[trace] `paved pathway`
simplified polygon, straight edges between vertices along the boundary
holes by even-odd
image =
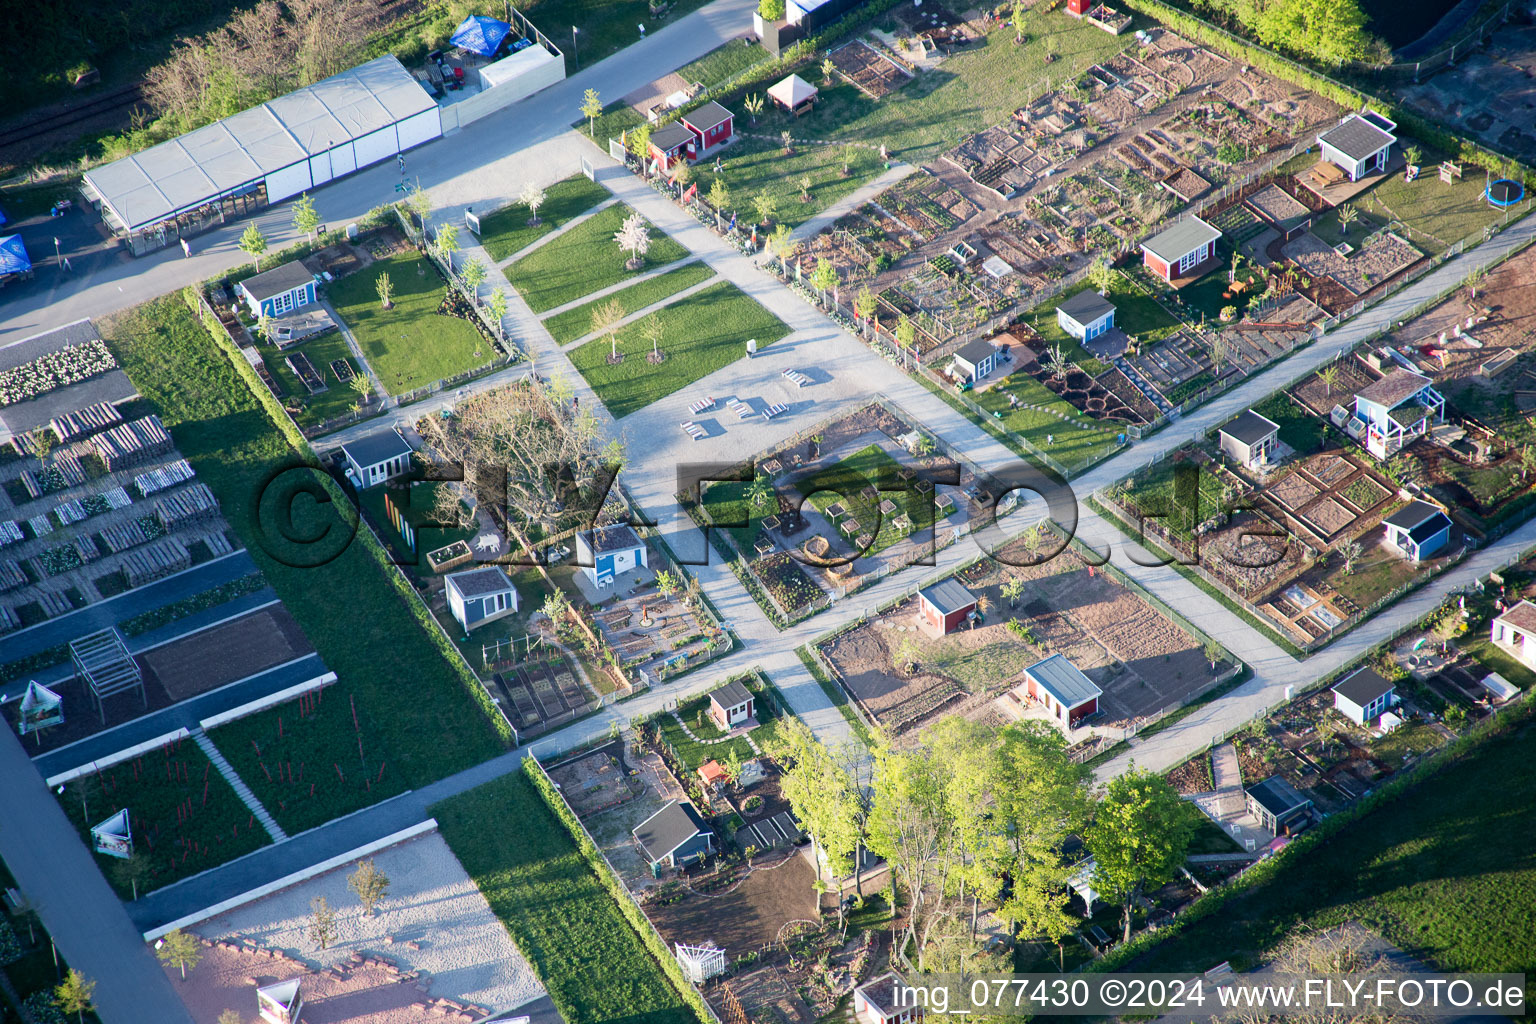
[[[859,207],[917,170],[915,165],[897,162],[868,183],[863,185],[795,228],[790,234],[791,239],[803,242],[811,238],[843,216]]]
[[[613,284],[576,298],[538,314],[540,321],[546,320],[559,314],[613,294],[643,281],[658,277],[696,261],[696,257],[691,254],[672,262],[654,267],[632,277],[627,277]]]
[[[5,779],[5,798],[0,801],[0,854],[68,964],[97,983],[94,1000],[99,1018],[106,1022],[126,1024],[150,1020],[158,1024],[191,1024],[191,1018],[147,945],[56,800],[32,768],[17,737],[8,729],[0,729],[0,778]]]
[[[687,298],[698,292],[719,282],[719,276],[711,276],[670,295],[647,305],[628,314],[618,322],[617,327],[621,328],[645,317],[652,312]],[[561,346],[565,351],[570,351],[599,336],[596,332],[588,332],[580,337]]]
[[[244,803],[274,842],[285,842],[289,837],[229,763],[222,753],[200,726],[191,730],[191,736],[194,742],[230,786],[238,798]]]

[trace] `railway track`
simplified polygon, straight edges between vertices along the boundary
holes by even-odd
[[[144,99],[144,91],[141,85],[133,85],[96,98],[86,103],[70,107],[56,116],[44,115],[36,116],[24,123],[0,129],[0,149],[43,133],[52,133],[97,116],[141,103]]]

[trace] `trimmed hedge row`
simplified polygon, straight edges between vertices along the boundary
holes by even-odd
[[[659,936],[654,926],[642,912],[621,880],[616,876],[579,821],[573,814],[536,758],[529,756],[523,762],[524,770],[545,803],[570,833],[582,855],[676,990],[694,1011],[702,1024],[717,1024],[718,1019],[697,990],[684,976],[676,959]]]

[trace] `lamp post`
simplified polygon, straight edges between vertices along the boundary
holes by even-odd
[[[327,145],[328,167],[329,176],[328,180],[334,180],[335,176],[334,169],[334,164],[333,149],[334,143],[332,139],[328,139]]]
[[[577,47],[578,28],[574,24],[572,27],[573,51],[573,61],[579,69],[579,55]]]

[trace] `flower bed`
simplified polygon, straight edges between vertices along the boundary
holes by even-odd
[[[38,559],[49,576],[57,576],[81,567],[83,563],[79,552],[73,544],[64,544],[42,551]]]
[[[30,399],[61,387],[77,383],[116,368],[117,362],[102,342],[93,340],[84,344],[69,346],[12,369],[0,372],[0,406],[6,406]]]

